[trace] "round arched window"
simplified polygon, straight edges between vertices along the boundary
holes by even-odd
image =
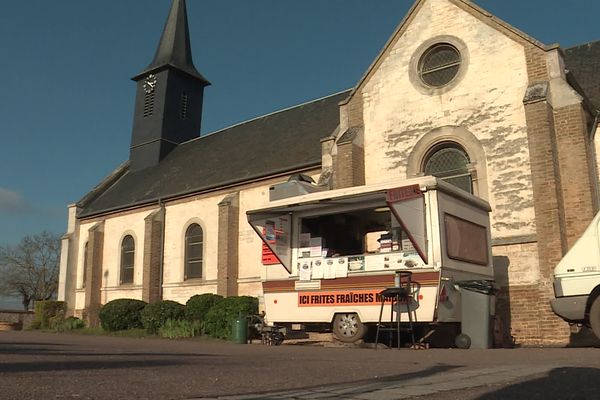
[[[461,64],[461,55],[457,48],[450,44],[446,43],[437,43],[425,51],[421,57],[418,66],[418,73],[421,80],[424,84],[430,87],[437,88],[444,86],[451,82],[458,74]]]
[[[459,145],[452,143],[442,143],[431,150],[425,161],[424,172],[427,175],[432,175],[441,179],[470,193],[473,193],[472,182],[472,177],[469,168],[470,160],[466,152]]]
[[[120,284],[129,284],[133,283],[134,277],[134,270],[135,248],[135,241],[131,235],[124,236],[121,246],[121,269]]]
[[[184,279],[202,278],[203,268],[203,231],[199,224],[192,224],[187,228],[185,236],[185,274]]]

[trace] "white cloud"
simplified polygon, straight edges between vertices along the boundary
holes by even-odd
[[[0,187],[0,214],[10,215],[21,214],[27,213],[32,211],[32,207],[28,203],[21,194],[9,190],[4,188]]]

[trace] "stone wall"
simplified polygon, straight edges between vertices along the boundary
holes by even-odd
[[[30,325],[34,318],[34,313],[31,311],[22,311],[4,310],[0,310],[0,322],[17,323],[24,327]]]

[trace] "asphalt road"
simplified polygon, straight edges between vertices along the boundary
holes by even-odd
[[[270,347],[257,344],[241,345],[207,340],[173,341],[150,338],[138,339],[29,332],[0,332],[0,399],[196,399],[205,398],[236,399],[376,399],[380,400],[412,398],[443,399],[592,399],[600,397],[600,348],[544,348],[477,350],[440,349],[420,350],[382,350],[296,345]]]

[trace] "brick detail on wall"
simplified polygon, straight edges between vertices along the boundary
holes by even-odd
[[[143,265],[142,300],[149,303],[155,303],[161,300],[161,277],[163,250],[163,240],[164,218],[165,210],[162,208],[152,213],[145,218]]]
[[[533,187],[533,198],[535,209],[535,219],[538,241],[538,252],[540,271],[540,280],[535,290],[523,291],[518,300],[511,294],[511,309],[523,308],[512,315],[521,319],[521,324],[513,319],[513,332],[523,338],[524,343],[533,344],[567,343],[569,336],[568,325],[555,315],[550,308],[549,301],[553,295],[552,284],[553,269],[566,251],[565,228],[561,190],[561,178],[559,170],[552,110],[546,100],[525,105],[525,116],[527,120],[527,131]],[[519,289],[511,288],[513,292]]]
[[[549,78],[546,53],[539,48],[532,45],[526,45],[525,48],[525,53],[529,83],[532,84],[540,82],[546,82]]]
[[[511,334],[518,344],[528,344],[530,345],[541,344],[540,335],[540,325],[541,321],[538,320],[539,310],[538,304],[539,302],[537,285],[519,286],[514,285],[509,288],[505,288],[498,295],[497,309],[504,314],[507,313],[511,316]]]
[[[236,296],[238,293],[238,266],[239,258],[238,241],[239,219],[239,193],[234,193],[224,198],[219,204],[218,234],[217,275],[217,294],[225,297],[230,296]]]
[[[350,100],[346,107],[347,112],[348,124],[349,127],[364,126],[363,109],[363,99],[362,92],[358,91],[354,95]]]
[[[353,172],[354,183],[356,186],[365,184],[365,165],[364,148],[355,144],[352,152],[353,162],[352,166]]]
[[[500,290],[496,296],[496,327],[495,338],[497,347],[509,347],[513,344],[522,345],[537,345],[542,343],[540,337],[540,324],[537,318],[540,308],[540,291],[538,287],[539,273],[537,269],[539,256],[537,241],[526,241],[493,246],[495,277],[496,284]]]
[[[563,322],[557,323],[557,318],[550,309],[549,302],[553,292],[546,287],[535,284],[533,285],[513,285],[501,289],[496,298],[496,315],[501,316],[510,315],[510,335],[505,334],[502,338],[505,346],[511,343],[511,337],[517,345],[564,345],[568,343],[570,334],[567,324]]]
[[[525,105],[531,166],[536,227],[538,242],[538,251],[540,274],[539,284],[535,292],[535,297],[531,299],[531,312],[536,312],[537,316],[529,321],[524,321],[521,330],[539,323],[539,328],[533,329],[532,333],[520,332],[526,342],[538,340],[542,343],[564,343],[568,342],[569,332],[567,324],[553,314],[549,306],[549,298],[553,296],[552,281],[553,270],[566,251],[565,228],[561,190],[561,179],[556,148],[556,139],[552,111],[547,101],[539,101]],[[529,319],[529,312],[525,313]]]
[[[581,104],[575,104],[554,110],[554,122],[556,133],[556,146],[558,150],[558,160],[561,179],[561,189],[564,207],[567,249],[571,247],[583,233],[595,214],[596,209],[595,190],[589,190],[595,186],[595,177],[593,173],[595,167],[593,157],[590,157],[591,151],[587,130],[585,112]]]
[[[101,307],[101,292],[102,280],[103,258],[104,236],[104,222],[99,222],[89,230],[88,246],[87,265],[85,265],[86,270],[85,295],[85,306],[82,315],[89,327],[94,327],[99,325],[98,313]]]
[[[552,109],[546,101],[541,101],[525,105],[530,160],[536,215],[536,225],[539,244],[539,253],[545,257],[540,259],[540,271],[542,275],[551,276],[552,270],[548,268],[548,264],[556,265],[566,250],[565,231],[565,223],[563,213],[564,208],[561,192],[561,176],[558,164],[558,155],[556,149],[556,137]]]
[[[511,310],[511,305],[514,304],[511,300],[511,293],[508,286],[501,286],[496,294],[495,313],[496,322],[495,324],[494,347],[512,347],[516,343],[522,343],[525,338],[519,336],[520,330],[516,333],[512,327],[513,322],[512,317],[512,312],[514,311],[516,320],[520,320],[519,315],[522,315],[522,310]],[[520,322],[516,324],[520,327]]]
[[[339,143],[337,148],[338,152],[335,158],[334,189],[356,186],[365,185],[364,155],[364,148],[351,142],[346,142],[344,143]]]

